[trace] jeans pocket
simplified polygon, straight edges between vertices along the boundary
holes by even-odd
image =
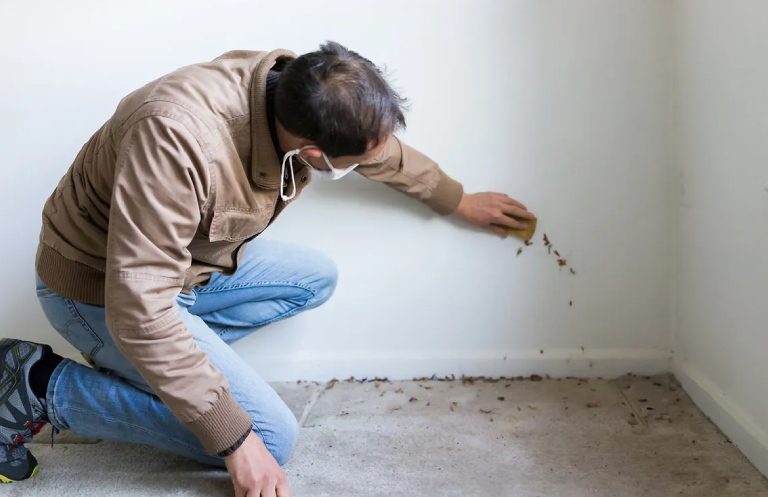
[[[104,345],[103,341],[81,314],[73,300],[65,298],[51,289],[40,279],[39,275],[35,274],[36,288],[36,293],[45,314],[53,328],[78,350],[92,359]]]
[[[102,338],[95,332],[93,328],[82,316],[78,310],[74,301],[64,298],[53,292],[49,295],[43,292],[39,302],[51,326],[74,347],[92,359],[105,346]]]
[[[70,299],[63,299],[70,313],[70,317],[59,332],[64,338],[79,350],[89,356],[92,361],[101,348],[105,345],[103,341],[86,320],[82,316],[78,310],[75,302]]]

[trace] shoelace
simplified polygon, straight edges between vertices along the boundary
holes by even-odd
[[[16,447],[20,446],[24,443],[32,440],[33,437],[41,431],[47,421],[39,421],[38,423],[34,423],[31,421],[27,421],[24,426],[29,430],[29,434],[23,435],[17,434],[10,445],[12,447]],[[54,431],[58,433],[60,431],[52,423],[52,446],[53,448],[53,435]]]
[[[60,431],[59,429],[52,424],[51,423],[52,428],[51,433],[51,448],[53,448],[54,442],[54,433],[59,433]]]

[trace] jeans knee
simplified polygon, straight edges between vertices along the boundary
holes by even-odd
[[[316,292],[312,300],[311,308],[317,306],[327,301],[333,294],[337,285],[338,277],[338,268],[335,262],[329,257],[322,255],[316,259],[315,272],[315,280],[314,285]]]
[[[268,436],[265,437],[264,444],[273,456],[278,464],[282,466],[288,461],[297,443],[299,432],[299,424],[295,417],[291,412],[283,421],[274,423],[268,428]],[[254,423],[254,431],[259,432]],[[265,431],[262,427],[261,432]]]

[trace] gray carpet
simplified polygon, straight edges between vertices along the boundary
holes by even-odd
[[[693,404],[671,376],[625,377],[614,380],[540,379],[487,381],[433,380],[383,382],[343,380],[322,384],[315,382],[273,384],[304,424],[296,450],[284,468],[295,497],[451,496],[516,497],[651,497],[688,496],[693,497],[768,496],[768,482]],[[0,495],[32,497],[69,496],[233,496],[232,486],[226,472],[144,446],[89,440],[67,432],[59,433],[52,449],[49,432],[42,432],[29,447],[42,464],[38,475],[24,482],[0,486]]]

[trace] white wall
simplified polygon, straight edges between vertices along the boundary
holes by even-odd
[[[270,326],[234,345],[269,380],[381,375],[504,374],[544,373],[592,375],[665,371],[671,354],[672,202],[667,131],[669,4],[662,0],[453,1],[325,2],[136,1],[129,4],[97,1],[4,3],[0,24],[0,148],[2,152],[2,250],[7,285],[0,285],[1,333],[51,343],[61,354],[75,351],[48,326],[33,293],[33,262],[43,202],[85,141],[127,92],[179,66],[211,59],[229,49],[289,48],[299,53],[313,50],[325,39],[335,39],[389,69],[397,88],[413,102],[404,139],[435,159],[470,191],[503,191],[527,204],[539,216],[540,227],[579,273],[574,276],[558,268],[537,234],[536,245],[515,258],[518,242],[498,238],[436,216],[418,202],[355,175],[332,185],[315,184],[263,234],[318,248],[336,259],[341,272],[336,295],[324,306]]]
[[[715,0],[679,1],[675,19],[676,45],[676,164],[679,171],[677,259],[679,268],[677,330],[675,337],[675,371],[699,405],[764,472],[768,475],[768,306],[765,301],[768,294],[768,151],[765,144],[768,136],[768,65],[768,3],[758,0],[723,1]]]

